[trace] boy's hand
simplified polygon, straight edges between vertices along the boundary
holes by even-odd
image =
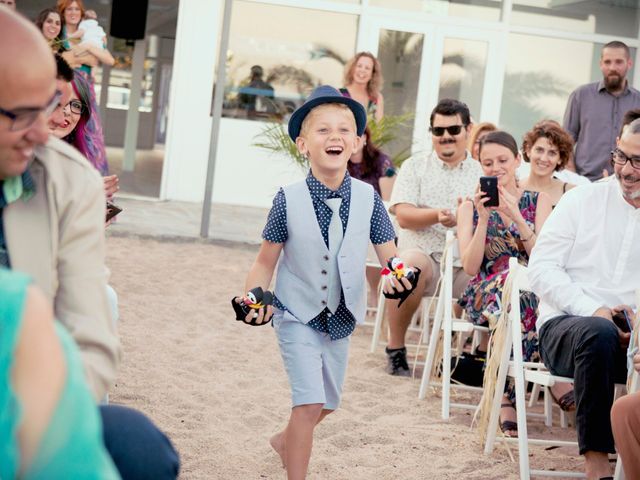
[[[403,292],[406,290],[411,290],[412,286],[410,280],[405,276],[399,279],[392,275],[386,277],[385,276],[386,280],[383,285],[383,292],[386,294],[393,294],[397,292]]]
[[[398,306],[400,306],[415,288],[417,284],[420,273],[420,269],[416,267],[405,268],[404,263],[397,257],[392,257],[387,262],[387,267],[383,268],[381,272],[383,279],[383,293],[386,298],[393,299],[400,299]]]
[[[273,294],[269,291],[263,291],[259,286],[247,292],[246,296],[240,297],[234,297],[231,302],[236,314],[236,320],[240,321],[253,326],[260,326],[269,322],[273,315],[271,304],[273,300]]]

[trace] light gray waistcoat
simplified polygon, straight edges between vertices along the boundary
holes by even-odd
[[[277,272],[275,294],[291,314],[305,324],[317,316],[325,308],[328,297],[329,270],[331,263],[330,253],[324,241],[315,213],[311,196],[305,180],[283,187],[286,200],[286,208],[288,237],[284,245]],[[372,186],[352,178],[349,216],[345,233],[338,255],[339,273],[346,306],[358,323],[363,323],[366,312],[366,280],[365,273],[371,221],[374,203],[374,191]]]

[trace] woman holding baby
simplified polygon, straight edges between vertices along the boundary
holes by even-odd
[[[67,50],[62,55],[78,75],[82,75],[89,84],[90,101],[89,106],[91,114],[90,119],[92,131],[98,132],[99,145],[96,146],[96,158],[90,159],[103,176],[108,174],[108,167],[100,117],[95,92],[92,68],[103,64],[111,67],[114,63],[114,58],[106,48],[106,37],[103,31],[96,21],[95,11],[85,9],[82,0],[58,0],[57,7],[63,23],[62,39]],[[98,38],[101,30],[103,34],[102,39]]]

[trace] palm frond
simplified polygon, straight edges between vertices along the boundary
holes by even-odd
[[[296,164],[304,170],[308,169],[308,159],[300,154],[296,146],[289,137],[284,124],[280,123],[266,124],[261,132],[254,137],[253,146],[264,149],[276,155],[286,155]]]

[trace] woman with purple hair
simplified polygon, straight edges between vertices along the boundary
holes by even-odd
[[[64,140],[72,145],[84,155],[88,160],[100,173],[104,179],[106,198],[111,198],[118,190],[118,177],[114,175],[108,175],[106,157],[102,154],[104,142],[102,131],[96,123],[91,120],[93,116],[90,106],[90,85],[84,76],[75,74],[71,84],[72,88],[70,100],[66,105],[62,105],[64,119],[62,123],[53,125],[51,133],[55,136]]]

